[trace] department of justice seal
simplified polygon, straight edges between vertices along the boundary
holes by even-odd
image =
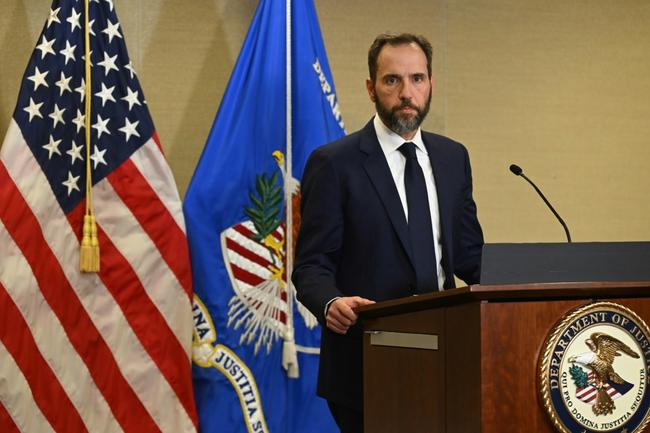
[[[649,368],[650,364],[650,330],[643,320],[631,310],[619,304],[608,302],[598,302],[576,308],[565,315],[549,334],[539,358],[539,379],[538,388],[542,402],[556,429],[563,433],[594,433],[599,432],[638,433],[650,422]]]

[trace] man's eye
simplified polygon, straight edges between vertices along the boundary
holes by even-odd
[[[395,77],[386,77],[385,81],[387,85],[388,84],[393,84],[397,83],[397,78]]]
[[[424,80],[424,76],[422,75],[415,75],[413,79],[414,81],[420,83],[418,82],[423,82]]]

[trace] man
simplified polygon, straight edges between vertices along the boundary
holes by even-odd
[[[420,35],[378,35],[368,53],[369,78],[366,82],[368,93],[378,113],[362,130],[315,150],[309,158],[302,181],[302,221],[297,243],[295,269],[292,276],[300,300],[319,320],[323,326],[317,394],[327,399],[335,420],[344,432],[363,432],[362,369],[362,334],[354,308],[375,302],[454,287],[454,274],[469,284],[478,283],[483,238],[472,196],[471,172],[467,151],[462,145],[442,136],[421,131],[419,127],[429,109],[433,85],[431,69],[432,51],[430,43]]]

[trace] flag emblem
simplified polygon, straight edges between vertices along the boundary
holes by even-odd
[[[230,227],[221,233],[222,250],[235,295],[229,301],[228,325],[235,329],[244,328],[239,343],[254,344],[256,354],[262,347],[269,353],[273,343],[289,332],[287,317],[290,305],[288,296],[297,304],[297,309],[309,329],[315,328],[317,320],[295,297],[293,286],[287,284],[285,242],[286,223],[280,219],[284,205],[285,195],[294,209],[292,229],[296,234],[299,224],[299,204],[300,198],[299,183],[295,178],[288,179],[289,191],[285,194],[281,185],[278,181],[278,173],[282,173],[282,177],[287,176],[283,164],[285,155],[280,151],[274,151],[273,155],[280,169],[270,176],[265,174],[256,176],[255,191],[249,191],[250,204],[243,211],[250,219]]]

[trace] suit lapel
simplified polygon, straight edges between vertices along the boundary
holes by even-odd
[[[382,151],[374,130],[374,126],[372,120],[363,128],[360,140],[360,150],[367,155],[363,165],[383,204],[394,228],[408,256],[412,263],[411,251],[407,224],[403,208],[386,159]]]
[[[453,222],[452,212],[453,208],[453,198],[451,195],[451,190],[448,184],[449,180],[453,178],[452,173],[449,173],[450,167],[444,155],[432,139],[423,133],[422,137],[426,147],[432,167],[434,176],[438,201],[442,249],[442,262],[446,275],[450,272],[448,265],[450,263],[449,256],[452,247],[451,243]],[[447,280],[451,277],[453,281],[453,275],[447,275]]]

